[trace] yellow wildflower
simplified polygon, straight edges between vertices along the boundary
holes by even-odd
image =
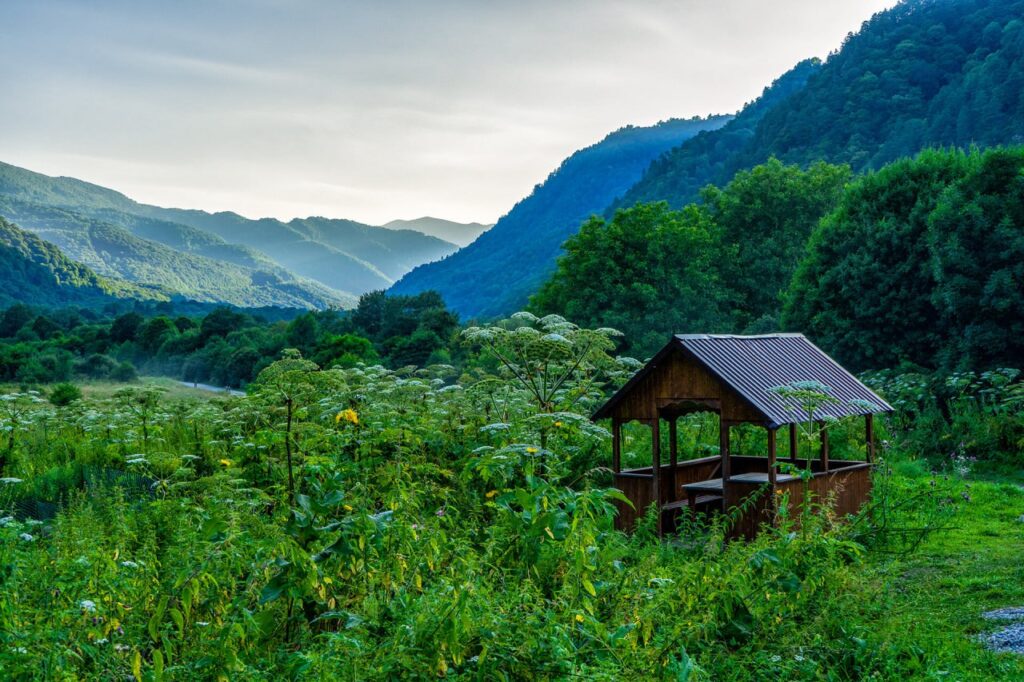
[[[534,454],[538,452],[538,449],[535,447],[526,447],[526,452],[530,454]]]
[[[347,511],[351,512],[353,509],[352,505],[344,504],[343,507],[344,510]]]
[[[496,496],[498,491],[496,490],[492,490],[487,493],[486,494],[486,498],[490,499]]]
[[[563,425],[564,424],[560,421],[556,421],[555,420],[554,425],[557,428],[561,428]]]
[[[576,622],[581,623],[583,623],[585,619],[583,615],[581,614],[576,614],[575,618]]]
[[[228,459],[220,459],[220,464],[226,467],[230,467],[232,465],[232,461]]]
[[[344,420],[357,426],[359,422],[358,415],[355,410],[348,408],[337,413],[335,419],[336,423],[339,423]]]

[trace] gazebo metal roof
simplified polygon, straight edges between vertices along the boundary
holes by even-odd
[[[769,427],[776,428],[784,424],[806,422],[808,416],[788,401],[772,391],[774,387],[807,381],[819,382],[828,387],[828,394],[838,402],[821,405],[815,410],[814,419],[826,419],[893,411],[891,406],[801,334],[775,334],[751,336],[702,334],[675,335],[661,351],[603,406],[593,416],[593,420],[610,416],[612,408],[626,395],[670,353],[677,349],[689,354],[764,416]]]

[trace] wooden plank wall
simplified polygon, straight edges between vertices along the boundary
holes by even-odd
[[[754,409],[738,394],[680,349],[664,360],[636,385],[630,393],[624,396],[614,410],[614,415],[624,421],[637,420],[653,420],[659,416],[659,407],[675,400],[707,400],[720,401],[721,416],[728,421],[742,421],[763,422],[765,417]]]

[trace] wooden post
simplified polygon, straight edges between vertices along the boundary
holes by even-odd
[[[670,477],[668,483],[670,487],[669,494],[669,502],[675,502],[678,498],[679,491],[676,484],[676,473],[678,462],[677,435],[677,420],[676,416],[672,416],[669,421],[670,460],[671,466]]]
[[[792,464],[796,465],[798,456],[798,439],[797,426],[794,422],[789,425],[789,438],[790,460]]]
[[[677,467],[678,460],[677,439],[677,417],[673,417],[669,420],[670,432],[670,459],[673,470]]]
[[[656,528],[659,538],[663,533],[663,520],[661,494],[660,427],[660,418],[654,418],[652,425],[652,454],[653,478],[652,482],[653,490],[653,499],[656,506],[657,514],[656,519]]]
[[[870,413],[865,416],[865,427],[866,445],[868,462],[874,463],[875,459],[875,448],[873,422],[873,414]]]
[[[823,471],[827,472],[829,469],[829,448],[828,433],[825,427],[825,422],[819,420],[818,424],[821,441],[821,453],[820,453]]]
[[[773,495],[776,482],[776,451],[777,447],[776,440],[776,430],[767,426],[768,448],[768,480],[771,486]]]
[[[612,460],[613,470],[617,475],[621,470],[621,423],[618,417],[612,417]]]
[[[723,481],[723,489],[731,475],[730,468],[730,445],[729,422],[725,421],[720,418],[720,455],[722,459],[722,464],[721,468]]]

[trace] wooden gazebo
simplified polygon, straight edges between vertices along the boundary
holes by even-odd
[[[810,462],[813,475],[808,485],[818,502],[830,501],[839,515],[856,512],[866,500],[871,486],[870,471],[874,457],[873,413],[893,411],[883,400],[801,334],[744,335],[676,335],[658,354],[592,416],[592,420],[611,419],[614,483],[634,505],[619,504],[616,526],[628,531],[655,502],[662,512],[657,516],[658,533],[671,532],[680,513],[722,511],[736,506],[767,484],[769,494],[761,494],[735,528],[735,534],[750,536],[769,518],[775,491],[789,491],[792,505],[801,503],[804,487],[799,477],[781,474],[776,467],[778,430],[788,426],[788,460],[803,470],[808,464],[807,459],[798,459],[797,423],[806,423],[809,417],[771,389],[797,382],[816,381],[827,386],[834,401],[815,410],[814,421],[863,415],[865,426],[865,458],[854,460],[830,460],[827,431],[822,432],[820,455]],[[677,445],[677,418],[701,410],[719,414],[719,455],[680,461]],[[631,421],[638,421],[652,428],[652,466],[626,470],[621,469],[622,425]],[[730,451],[730,429],[741,424],[756,424],[767,431],[767,457],[736,454]],[[668,462],[664,462],[661,447],[661,423],[668,425]]]

